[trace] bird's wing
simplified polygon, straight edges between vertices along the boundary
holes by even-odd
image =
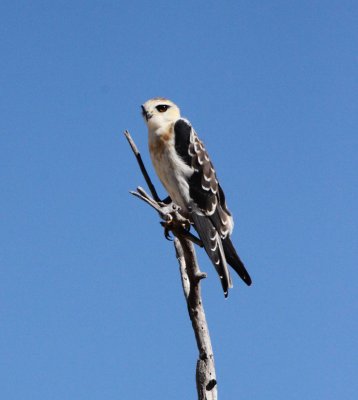
[[[231,214],[227,207],[224,193],[217,179],[215,169],[203,144],[189,122],[184,119],[180,119],[174,124],[175,140],[175,148],[177,153],[187,165],[193,168],[193,173],[188,179],[190,197],[193,203],[191,213],[192,218],[196,229],[203,242],[206,251],[213,263],[220,277],[225,294],[227,293],[227,289],[232,286],[229,272],[227,266],[226,261],[230,264],[243,280],[250,286],[251,280],[229,237],[232,229],[232,219]]]
[[[185,163],[193,169],[193,173],[188,180],[190,197],[194,201],[197,211],[208,217],[213,217],[213,222],[221,237],[227,236],[231,219],[231,214],[226,206],[225,197],[217,179],[214,167],[204,146],[195,131],[187,120],[183,119],[179,119],[174,125],[175,139],[175,148],[177,153]],[[216,220],[216,214],[218,214],[218,220]]]

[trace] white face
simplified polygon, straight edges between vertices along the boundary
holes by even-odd
[[[142,114],[149,129],[156,129],[167,125],[174,122],[180,118],[180,110],[174,103],[167,99],[159,98],[155,98],[147,101],[142,105]]]

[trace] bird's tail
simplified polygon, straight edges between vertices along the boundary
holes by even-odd
[[[251,285],[252,281],[243,263],[237,253],[233,245],[229,236],[228,236],[224,239],[222,239],[222,242],[226,260],[230,266],[234,269],[244,282],[249,286]]]
[[[226,262],[225,253],[220,236],[216,230],[210,219],[206,217],[193,212],[192,214],[192,218],[194,222],[195,228],[199,235],[203,243],[205,250],[212,262],[220,278],[224,292],[226,298],[228,294],[228,290],[232,285],[230,276]]]

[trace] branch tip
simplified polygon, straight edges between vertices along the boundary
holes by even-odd
[[[200,272],[202,271],[198,272],[195,276],[195,278],[197,281],[198,282],[203,279],[207,278],[207,274],[204,272]]]
[[[137,147],[130,134],[128,130],[126,130],[125,129],[124,134],[130,145],[132,149],[132,150],[136,156],[139,154],[138,148]]]

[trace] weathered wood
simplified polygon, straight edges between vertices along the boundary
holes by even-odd
[[[217,400],[217,386],[214,357],[209,332],[201,296],[200,280],[206,277],[206,274],[201,272],[197,260],[193,243],[179,236],[175,238],[174,243],[179,264],[183,289],[188,308],[189,315],[191,320],[199,353],[196,369],[196,383],[199,400]]]
[[[136,145],[129,132],[129,131],[125,130],[124,134],[127,139],[136,158],[142,173],[150,190],[153,197],[155,201],[159,202],[161,200],[160,199],[152,182],[147,172],[143,162],[139,151]]]
[[[198,400],[217,400],[217,385],[213,351],[201,296],[200,280],[206,277],[205,273],[201,272],[197,260],[193,243],[202,246],[202,241],[190,233],[188,229],[188,222],[180,213],[179,207],[173,203],[169,204],[165,204],[161,202],[147,172],[138,150],[129,132],[125,130],[125,135],[135,155],[143,175],[147,183],[153,197],[152,199],[141,187],[131,193],[147,203],[157,211],[163,221],[162,224],[165,229],[165,235],[168,239],[168,232],[171,231],[175,235],[174,244],[179,265],[181,280],[190,318],[194,332],[199,353],[196,368],[196,383],[198,396]]]

